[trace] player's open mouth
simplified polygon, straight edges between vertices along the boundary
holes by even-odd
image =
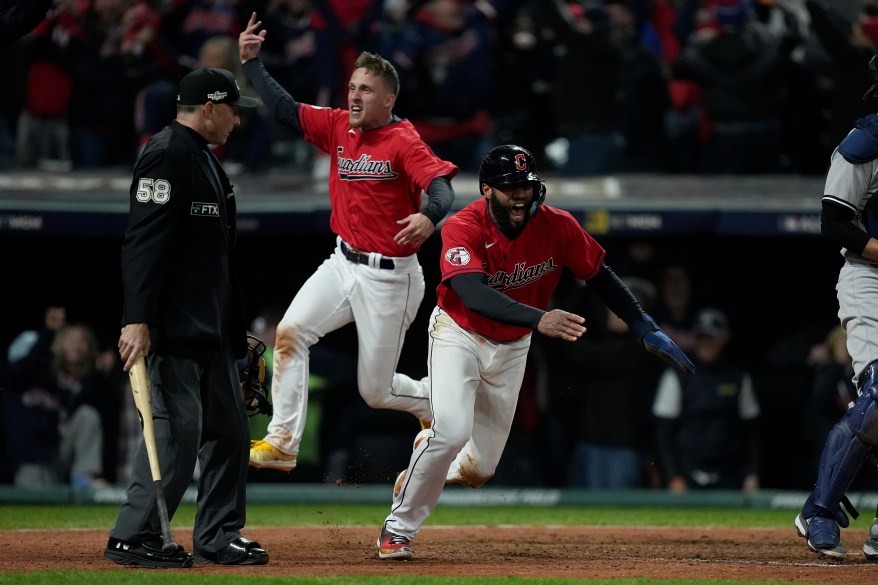
[[[351,113],[361,113],[362,111],[362,106],[356,105],[351,105],[350,110]]]
[[[521,205],[516,205],[510,208],[509,214],[510,218],[514,221],[521,221],[525,218],[526,208],[522,203]]]

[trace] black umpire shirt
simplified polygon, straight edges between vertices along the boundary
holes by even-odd
[[[175,121],[151,138],[145,147],[135,167],[130,193],[130,211],[128,225],[122,246],[122,278],[125,303],[122,324],[148,323],[153,351],[201,361],[219,355],[224,341],[229,342],[237,358],[246,355],[246,334],[242,302],[233,255],[236,239],[236,205],[232,186],[222,167],[208,150],[207,141],[196,132]]]

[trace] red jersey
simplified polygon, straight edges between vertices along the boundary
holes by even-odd
[[[442,281],[437,288],[438,305],[450,315],[461,327],[497,342],[506,342],[518,339],[531,332],[529,328],[501,324],[467,309],[455,291],[445,283],[454,276],[465,273],[485,273],[490,286],[519,302],[543,310],[547,308],[565,266],[569,267],[578,278],[588,280],[597,274],[605,255],[605,249],[586,232],[569,212],[543,205],[516,239],[510,240],[497,228],[489,216],[487,199],[483,198],[468,205],[446,221],[442,228],[442,256],[440,261]]]
[[[350,128],[348,110],[323,108],[302,104],[298,112],[304,139],[330,155],[329,195],[331,207],[330,226],[333,231],[354,248],[364,252],[374,252],[393,257],[409,256],[417,251],[416,247],[398,245],[393,238],[402,228],[397,221],[420,211],[422,193],[433,179],[444,176],[450,179],[458,173],[458,167],[437,157],[423,141],[411,123],[405,119],[374,130],[363,131]]]

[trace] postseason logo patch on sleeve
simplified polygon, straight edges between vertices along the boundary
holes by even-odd
[[[446,253],[444,257],[446,261],[455,266],[463,266],[468,264],[471,259],[469,252],[463,247],[450,248]]]
[[[190,214],[196,216],[219,217],[220,216],[218,204],[209,202],[192,202]]]

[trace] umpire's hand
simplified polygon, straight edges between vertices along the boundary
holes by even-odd
[[[121,359],[124,362],[123,371],[128,372],[140,356],[147,356],[151,348],[151,344],[148,325],[145,323],[129,323],[123,327],[119,338],[118,347]]]

